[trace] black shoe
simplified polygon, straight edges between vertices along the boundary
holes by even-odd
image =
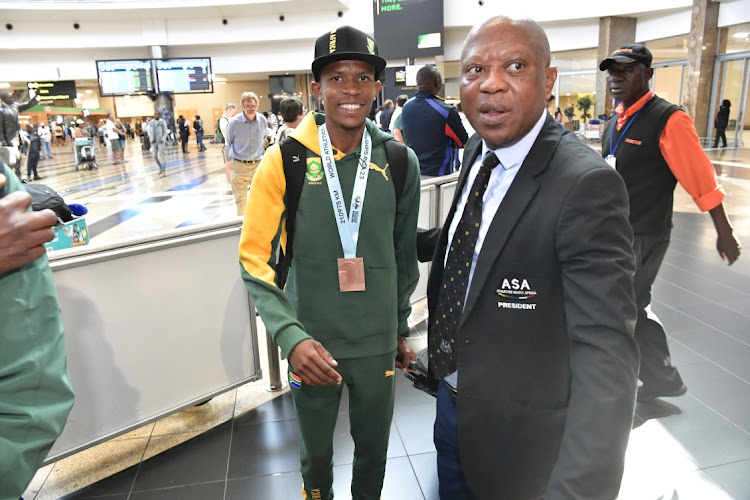
[[[680,382],[680,386],[672,387],[650,388],[652,387],[643,385],[638,388],[637,395],[637,401],[640,402],[650,401],[662,397],[676,397],[684,395],[687,391],[687,387],[684,383]]]
[[[43,178],[42,176],[36,175],[35,175],[33,179],[36,180],[42,180]]]

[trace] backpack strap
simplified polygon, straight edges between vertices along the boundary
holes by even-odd
[[[276,281],[279,288],[283,289],[287,278],[293,255],[293,238],[296,213],[304,182],[306,159],[306,147],[294,138],[287,137],[279,144],[281,152],[286,183],[286,228],[287,238],[285,251],[279,247],[279,257],[276,267]]]
[[[387,140],[383,143],[385,148],[386,156],[388,162],[392,173],[397,205],[400,201],[401,196],[405,183],[407,169],[408,155],[406,146],[395,139],[395,137]]]

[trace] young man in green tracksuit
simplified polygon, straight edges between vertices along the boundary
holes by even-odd
[[[0,500],[18,500],[44,460],[53,444],[62,431],[74,401],[74,397],[67,370],[63,324],[52,274],[43,244],[53,238],[52,226],[58,221],[51,210],[30,211],[31,198],[21,182],[0,159]]]
[[[280,147],[269,147],[258,169],[249,195],[240,242],[240,259],[242,276],[266,327],[289,360],[289,380],[301,434],[301,468],[304,484],[303,499],[332,499],[332,441],[343,383],[348,386],[351,432],[355,445],[351,491],[354,500],[378,499],[382,488],[394,398],[396,351],[407,361],[416,358],[406,340],[411,295],[417,284],[416,231],[420,190],[418,157],[409,149],[404,184],[398,202],[383,142],[391,138],[366,118],[381,87],[378,79],[386,64],[378,55],[375,41],[360,31],[345,25],[320,37],[316,43],[311,90],[323,103],[327,114],[309,113],[290,135],[306,147],[305,174],[294,226],[293,258],[286,287],[282,292],[274,283],[275,248],[286,245],[286,182]]]

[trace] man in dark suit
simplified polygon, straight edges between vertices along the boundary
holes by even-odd
[[[429,282],[429,369],[439,378],[435,432],[441,500],[614,499],[618,494],[632,421],[637,383],[638,351],[633,336],[636,313],[632,282],[634,262],[626,189],[616,172],[547,113],[546,104],[558,72],[550,64],[550,46],[542,28],[532,21],[495,17],[470,31],[462,51],[460,70],[461,99],[467,117],[477,133],[466,145],[464,165],[450,212],[437,242]]]

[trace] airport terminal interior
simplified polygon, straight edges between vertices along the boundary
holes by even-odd
[[[53,265],[85,258],[200,231],[241,225],[224,172],[223,145],[214,141],[214,124],[228,102],[238,103],[241,92],[254,90],[260,97],[260,110],[272,111],[282,95],[296,94],[313,110],[317,104],[308,94],[314,40],[325,31],[347,23],[376,36],[372,2],[364,0],[197,0],[137,2],[92,1],[0,2],[4,30],[0,42],[0,85],[25,101],[27,83],[74,81],[77,92],[71,99],[45,102],[20,114],[22,123],[68,123],[79,119],[96,121],[110,112],[137,131],[164,96],[103,92],[95,61],[206,57],[212,60],[212,92],[169,95],[175,116],[204,117],[206,151],[200,151],[192,134],[185,154],[177,143],[166,146],[166,177],[158,176],[158,166],[138,135],[125,141],[124,162],[115,162],[109,148],[94,141],[97,169],[78,169],[72,144],[52,142],[52,157],[39,160],[39,181],[60,193],[67,203],[85,204],[88,245],[49,254]],[[612,103],[603,98],[597,65],[613,41],[602,34],[623,29],[630,40],[644,43],[654,52],[655,92],[691,112],[706,152],[727,195],[724,206],[741,241],[750,242],[750,120],[750,0],[637,0],[627,7],[579,0],[565,4],[533,0],[512,7],[498,0],[444,0],[442,55],[389,59],[381,100],[415,90],[396,78],[411,65],[436,64],[445,77],[444,95],[451,103],[459,100],[458,65],[461,43],[475,21],[497,14],[532,17],[548,31],[554,63],[561,70],[550,111],[575,106],[575,117],[568,125],[593,149],[600,152],[599,127],[588,120],[611,111]],[[652,308],[666,328],[672,357],[688,388],[686,395],[638,404],[629,442],[620,500],[750,500],[750,256],[744,254],[730,267],[716,253],[716,234],[709,215],[701,212],[679,184],[676,190],[671,244],[654,286]],[[40,468],[23,496],[24,500],[75,499],[301,499],[299,436],[293,404],[286,384],[286,361],[269,353],[263,322],[258,317],[252,343],[261,376],[238,375],[224,389],[186,395],[166,410],[57,455]],[[431,438],[436,402],[397,372],[395,408],[382,498],[438,499],[435,448]],[[334,488],[336,499],[350,499],[352,452],[346,392],[340,406],[334,442]],[[426,347],[426,298],[416,296],[410,321],[412,348]],[[713,117],[723,99],[732,100],[726,147],[713,147]],[[186,354],[179,344],[171,351],[152,352],[148,344],[140,346],[145,364]],[[293,76],[294,90],[272,88],[281,76]],[[210,354],[180,360],[199,371]],[[143,283],[167,295],[170,284]],[[76,335],[76,328],[66,322],[66,338]],[[216,263],[206,259],[195,266],[209,268]],[[281,372],[281,383],[269,379]],[[591,104],[578,108],[584,97]]]

